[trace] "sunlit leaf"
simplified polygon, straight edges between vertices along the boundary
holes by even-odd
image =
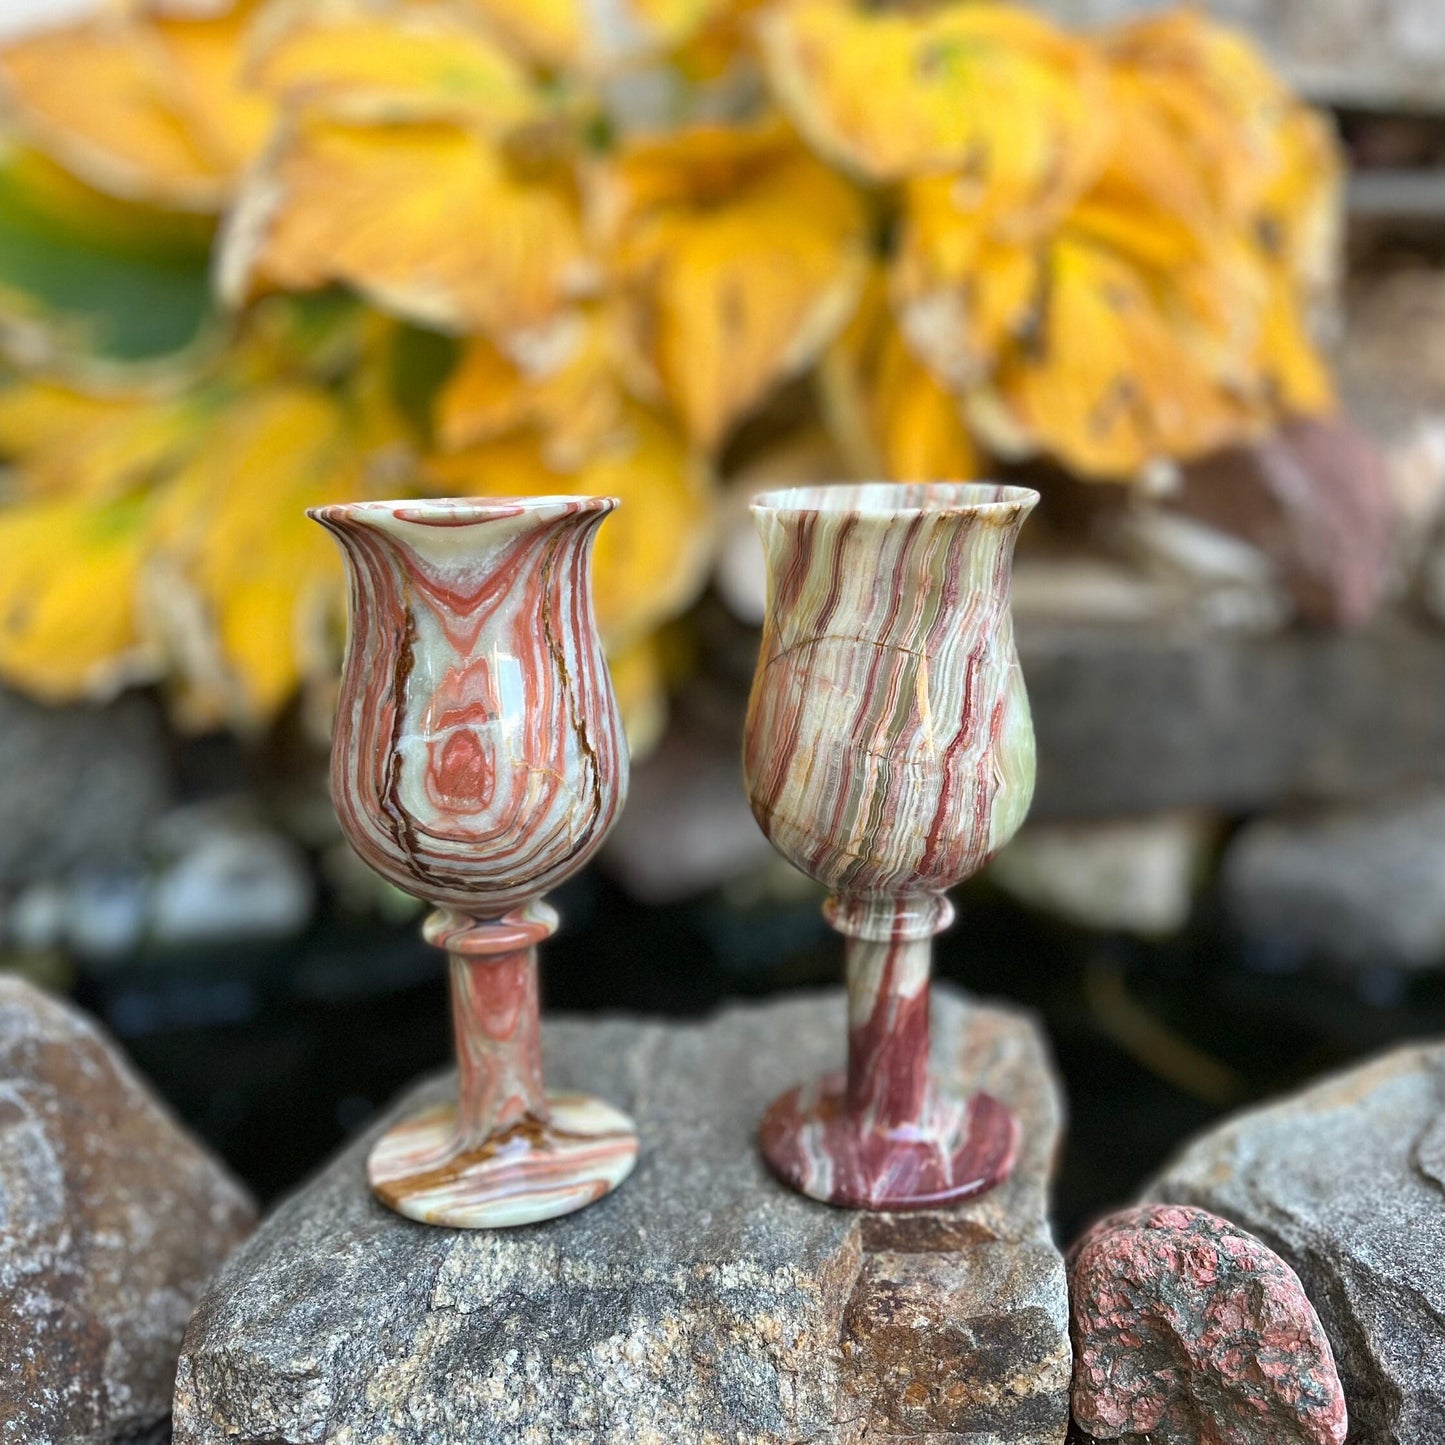
[[[1043,449],[1082,475],[1130,479],[1167,459],[1199,455],[1248,431],[1249,409],[1228,394],[1190,342],[1190,332],[1173,323],[1144,276],[1117,255],[1086,240],[1063,237],[1050,248],[1047,259],[1046,305],[1032,336],[1010,348],[984,397],[988,403],[969,412],[995,450]]]
[[[561,469],[579,465],[620,422],[623,398],[617,377],[610,330],[603,315],[579,312],[567,315],[544,334],[536,335],[514,358],[483,337],[470,340],[441,392],[437,406],[437,435],[442,447],[454,450],[497,439],[517,429],[532,428],[542,437],[548,463]]]
[[[967,189],[970,207],[1020,221],[1036,210],[1058,211],[1085,184],[1101,159],[1110,121],[1103,99],[1103,69],[1090,49],[1026,10],[1007,4],[956,3],[918,9],[888,9],[834,0],[800,0],[770,10],[760,30],[774,90],[809,140],[831,159],[879,182],[948,171]]]
[[[569,298],[593,283],[570,178],[552,166],[534,171],[467,128],[443,123],[371,124],[302,116],[246,188],[224,236],[218,277],[222,295],[233,304],[270,289],[305,290],[341,281],[396,314],[448,332],[499,335],[539,327],[554,319]]]
[[[48,499],[0,508],[0,625],[0,678],[34,696],[55,703],[108,695],[127,682],[156,670],[157,657],[146,645],[135,621],[135,601],[140,579],[148,504],[143,497],[127,496],[99,505],[87,497]]]
[[[888,307],[883,279],[875,276],[855,318],[826,353],[821,370],[826,410],[832,429],[859,477],[915,481],[970,478],[978,474],[979,458],[961,411],[959,398],[943,386],[917,358],[906,343]]]
[[[46,382],[20,382],[0,390],[0,456],[22,462],[16,477],[25,498],[108,504],[144,488],[170,472],[197,445],[197,431],[212,404],[205,392],[149,398],[96,396]]]
[[[603,6],[588,0],[466,0],[496,32],[519,51],[543,66],[568,71],[598,73],[608,71],[676,46],[697,34],[708,21],[724,14],[737,0],[612,0]]]
[[[634,762],[653,750],[662,737],[668,719],[666,679],[657,638],[650,636],[627,647],[611,652],[608,658],[609,670],[624,723],[629,750]]]
[[[710,478],[675,430],[646,410],[633,406],[607,444],[576,470],[560,471],[548,465],[537,437],[520,432],[498,441],[430,459],[426,474],[436,490],[467,495],[543,495],[570,493],[617,496],[623,504],[599,531],[596,545],[594,582],[599,624],[610,649],[630,646],[691,601],[701,587],[710,553],[713,500]]]
[[[1260,320],[1257,342],[1251,358],[1260,378],[1265,399],[1282,415],[1319,415],[1333,410],[1337,401],[1328,368],[1308,332],[1305,315],[1291,286],[1278,280],[1271,287]]]
[[[1150,204],[1173,212],[1192,225],[1203,226],[1207,216],[1243,217],[1278,166],[1279,126],[1296,103],[1242,33],[1213,23],[1197,12],[1183,7],[1124,23],[1104,37],[1102,44],[1114,81],[1112,103],[1121,115],[1110,165],[1116,183],[1136,190]]]
[[[332,660],[325,644],[341,600],[341,575],[333,549],[302,514],[307,506],[404,491],[416,481],[396,419],[381,396],[343,395],[307,382],[255,377],[250,349],[241,349],[214,378],[171,395],[95,398],[54,385],[23,382],[0,392],[0,447],[15,480],[9,505],[0,509],[0,543],[13,563],[0,588],[15,580],[10,635],[0,642],[0,674],[40,696],[95,696],[144,665],[169,670],[180,717],[191,725],[253,728],[271,719],[304,682],[327,673]],[[83,641],[73,637],[81,595],[90,597],[91,614]],[[36,593],[34,608],[21,606],[25,589]],[[50,643],[62,654],[46,659]]]
[[[0,49],[0,85],[9,109],[35,143],[89,185],[122,198],[201,210],[218,210],[226,201],[236,176],[261,148],[272,117],[268,100],[247,90],[241,80],[242,36],[255,6],[242,3],[212,18],[151,18],[138,14],[105,12],[64,27],[26,34]]]
[[[902,330],[911,346],[943,380],[960,389],[977,382],[995,366],[1005,344],[1033,326],[1042,278],[1038,242],[1017,243],[1001,239],[975,214],[953,177],[934,177],[911,182],[904,191],[902,235],[890,274],[890,289]]]
[[[1277,132],[1277,164],[1254,208],[1252,238],[1267,261],[1292,281],[1306,302],[1336,293],[1343,264],[1344,213],[1342,163],[1337,140],[1327,118],[1303,106],[1294,107]]]
[[[289,102],[367,120],[436,119],[466,122],[496,136],[537,117],[543,109],[542,96],[525,67],[504,50],[476,19],[454,6],[416,3],[363,4],[356,0],[306,0],[269,13],[254,42],[250,77],[257,85]]]
[[[186,685],[182,702],[193,725],[268,719],[293,696],[306,676],[325,665],[325,627],[340,598],[340,571],[326,537],[304,517],[305,508],[375,495],[368,473],[373,453],[361,440],[347,408],[326,392],[305,385],[283,384],[240,391],[207,429],[204,441],[172,475],[157,506],[148,564],[153,580],[151,622],[179,663]]]
[[[710,448],[781,379],[808,366],[853,310],[867,269],[867,213],[856,193],[779,131],[727,131],[708,127],[626,149],[610,178],[617,218],[613,259],[627,335],[641,371],[674,406],[696,443]]]

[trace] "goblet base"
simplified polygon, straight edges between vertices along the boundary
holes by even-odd
[[[917,1125],[886,1130],[846,1111],[846,1078],[840,1071],[781,1095],[764,1114],[759,1141],[768,1165],[781,1180],[806,1196],[831,1204],[869,1210],[921,1209],[956,1203],[986,1191],[1009,1177],[1017,1155],[1020,1127],[1010,1109],[982,1091],[963,1099],[932,1088]]]
[[[376,1197],[394,1211],[419,1222],[461,1228],[500,1228],[538,1222],[580,1210],[617,1188],[632,1171],[639,1147],[635,1123],[618,1109],[589,1095],[548,1094],[549,1120],[527,1116],[476,1145],[458,1140],[456,1104],[434,1106],[394,1125],[374,1144],[368,1160],[368,1180]]]

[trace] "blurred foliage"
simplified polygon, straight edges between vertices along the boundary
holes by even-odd
[[[1088,478],[1137,485],[1165,466],[1331,405],[1329,380],[1310,339],[1312,313],[1333,288],[1340,175],[1329,126],[1285,91],[1243,39],[1185,11],[1082,37],[990,0],[882,5],[829,0],[124,0],[90,19],[14,40],[0,55],[7,128],[0,160],[0,336],[9,382],[0,395],[0,454],[9,459],[0,524],[0,676],[49,700],[92,696],[137,679],[165,679],[183,723],[256,729],[300,695],[326,716],[340,633],[340,566],[302,509],[336,499],[455,493],[616,492],[627,504],[598,536],[598,608],[635,736],[655,732],[661,709],[659,627],[691,602],[709,563],[716,486],[748,421],[750,482],[821,436],[835,475],[958,476],[1039,453]]]

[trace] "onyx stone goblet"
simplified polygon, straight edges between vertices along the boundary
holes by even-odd
[[[630,1173],[638,1138],[630,1118],[594,1097],[543,1090],[536,946],[555,931],[558,916],[541,898],[584,865],[614,823],[626,795],[628,760],[615,699],[594,619],[590,585],[592,538],[616,499],[565,497],[360,503],[319,508],[309,514],[337,537],[348,565],[350,629],[332,752],[332,795],[344,833],[361,857],[384,878],[434,905],[423,936],[448,953],[459,1097],[394,1125],[371,1151],[367,1173],[375,1194],[392,1209],[422,1222],[468,1228],[524,1224],[571,1212],[607,1194]]]
[[[928,1011],[932,937],[952,921],[946,890],[976,872],[1020,827],[1033,791],[1035,741],[1009,611],[1012,554],[1018,531],[1038,498],[1032,490],[988,484],[875,484],[800,488],[761,495],[752,506],[767,556],[768,595],[763,638],[746,724],[745,780],[754,815],[775,848],[832,893],[824,914],[845,939],[848,1021],[847,1070],[790,1090],[767,1110],[759,1135],[766,1160],[783,1181],[815,1199],[868,1209],[920,1208],[967,1198],[1006,1178],[1017,1153],[1018,1125],[1005,1106],[985,1093],[955,1094],[930,1072]]]

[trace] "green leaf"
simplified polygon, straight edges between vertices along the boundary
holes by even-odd
[[[212,304],[209,274],[210,223],[203,219],[120,202],[93,192],[29,151],[0,151],[0,347],[21,367],[39,367],[100,378],[109,372],[189,363],[220,332],[218,313]]]
[[[408,323],[398,327],[389,356],[392,393],[401,412],[423,438],[431,440],[433,404],[441,386],[457,363],[460,347],[456,339],[419,326]]]

